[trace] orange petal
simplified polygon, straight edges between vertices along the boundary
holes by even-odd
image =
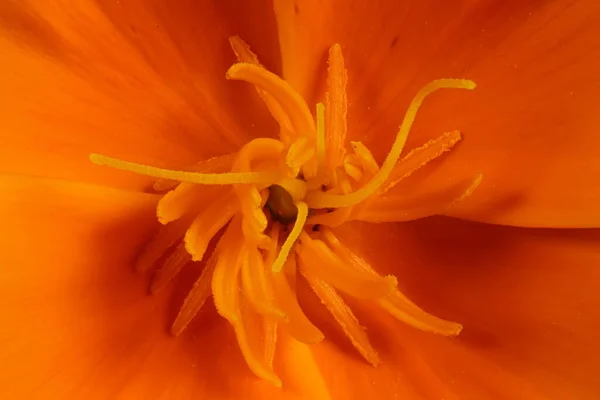
[[[53,399],[65,398],[98,400],[110,398],[137,399],[188,399],[192,396],[219,398],[328,399],[324,383],[311,353],[303,346],[281,335],[275,366],[285,385],[282,390],[257,379],[248,369],[235,342],[236,338],[230,325],[216,314],[210,301],[179,339],[169,335],[164,327],[173,320],[172,297],[180,288],[171,293],[168,289],[156,296],[147,296],[146,282],[131,270],[136,251],[154,227],[155,196],[95,187],[90,185],[4,175],[0,179],[3,195],[0,199],[0,217],[3,221],[0,257],[0,356],[4,366],[0,397],[10,399]]]
[[[464,328],[458,337],[451,339],[407,329],[385,317],[376,315],[372,308],[354,309],[361,320],[369,329],[383,334],[373,345],[381,352],[382,364],[376,372],[349,364],[347,374],[358,377],[354,389],[358,395],[377,389],[382,395],[399,391],[398,385],[409,383],[425,397],[440,398],[451,392],[456,398],[485,398],[491,393],[496,398],[595,398],[600,389],[594,366],[600,350],[596,335],[600,327],[599,309],[600,271],[597,267],[600,257],[600,230],[555,230],[510,228],[463,222],[447,218],[437,217],[403,224],[374,224],[352,223],[336,230],[336,236],[381,273],[395,273],[403,293],[435,315],[461,322]],[[329,352],[317,357],[331,365],[333,355]],[[323,369],[323,373],[333,381],[338,374]],[[389,378],[403,370],[400,382]]]
[[[0,170],[94,182],[120,187],[137,188],[147,185],[150,180],[89,165],[88,154],[95,152],[114,155],[151,165],[184,166],[201,159],[234,151],[251,138],[273,131],[275,127],[258,98],[247,96],[247,88],[227,83],[222,76],[234,59],[225,45],[228,35],[249,33],[247,37],[267,64],[272,64],[277,52],[271,41],[275,27],[270,7],[258,7],[254,4],[236,6],[238,11],[248,10],[243,19],[230,12],[233,5],[222,3],[177,4],[162,0],[152,0],[146,3],[79,1],[75,4],[62,0],[50,4],[24,0],[17,2],[5,2],[0,8],[0,52],[3,56],[0,84],[5,94],[0,101],[0,118],[3,132],[0,162]],[[248,24],[261,27],[249,32]]]
[[[438,1],[365,3],[359,1],[322,3],[314,0],[302,2],[287,24],[295,35],[294,46],[287,47],[288,57],[283,60],[302,72],[297,86],[309,88],[324,67],[322,59],[331,43],[338,42],[343,48],[349,77],[348,86],[350,136],[364,142],[380,161],[386,155],[405,109],[414,94],[425,82],[444,77],[470,78],[479,85],[474,92],[441,94],[424,105],[412,131],[406,150],[414,148],[451,128],[464,132],[464,142],[426,182],[431,189],[450,179],[463,180],[479,171],[486,177],[477,193],[451,213],[457,217],[508,225],[552,227],[600,227],[600,181],[588,178],[600,175],[598,128],[600,117],[597,99],[600,88],[597,72],[600,68],[600,14],[595,0],[536,2],[466,2],[440,5]],[[332,13],[341,23],[329,23]]]

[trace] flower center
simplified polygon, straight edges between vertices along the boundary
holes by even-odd
[[[340,45],[330,48],[327,87],[323,102],[316,105],[314,117],[304,99],[284,80],[263,68],[248,46],[238,36],[229,40],[239,61],[227,71],[227,79],[247,81],[253,85],[280,127],[279,139],[257,138],[244,145],[237,153],[202,161],[180,172],[123,161],[100,155],[90,156],[95,163],[158,178],[153,187],[159,192],[165,192],[158,205],[157,216],[163,225],[138,259],[136,267],[142,272],[160,264],[152,283],[151,292],[160,291],[189,262],[204,262],[202,272],[185,301],[172,327],[173,334],[178,334],[185,328],[212,293],[217,311],[233,325],[239,346],[250,369],[258,376],[280,386],[272,365],[278,328],[283,329],[298,341],[310,344],[323,340],[323,334],[305,315],[296,298],[295,287],[298,272],[303,276],[364,358],[375,366],[379,360],[364,331],[338,292],[369,302],[388,311],[394,317],[419,329],[445,335],[457,335],[461,329],[460,324],[442,320],[423,311],[398,291],[396,277],[379,275],[372,266],[336,237],[335,228],[349,221],[388,222],[406,221],[446,212],[452,205],[468,197],[481,181],[480,173],[463,186],[454,187],[427,201],[412,202],[394,190],[397,183],[453,147],[462,138],[458,131],[448,132],[401,157],[411,126],[424,99],[435,90],[446,88],[473,89],[476,85],[469,80],[441,79],[425,85],[411,102],[387,157],[380,165],[366,146],[359,142],[347,142],[347,98],[346,91],[347,75]]]

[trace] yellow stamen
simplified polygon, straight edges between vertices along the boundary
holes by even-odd
[[[445,133],[439,137],[430,141],[419,147],[412,150],[400,160],[390,175],[389,179],[389,183],[385,185],[385,190],[388,190],[402,180],[408,177],[414,172],[433,160],[452,149],[452,147],[462,140],[462,136],[459,130]]]
[[[310,208],[335,208],[351,206],[360,203],[373,194],[383,185],[389,176],[399,158],[408,137],[409,132],[418,110],[425,98],[430,94],[440,89],[447,88],[454,88],[471,90],[475,88],[475,83],[469,80],[447,79],[440,79],[432,82],[423,87],[417,94],[408,108],[396,138],[389,153],[380,169],[370,181],[359,189],[352,193],[347,195],[337,195],[320,192],[313,192],[308,194],[306,200]]]
[[[285,314],[278,306],[275,301],[272,285],[268,277],[265,264],[261,254],[257,248],[248,248],[246,256],[242,263],[241,271],[242,285],[244,295],[249,301],[250,305],[254,308],[256,312],[265,315],[270,315],[275,317],[284,318]]]
[[[296,296],[285,273],[281,272],[272,273],[273,283],[276,295],[280,303],[282,308],[288,317],[286,324],[292,336],[296,339],[307,344],[314,344],[320,342],[324,337],[323,333],[310,321],[301,308],[299,304]],[[294,254],[286,259],[284,270],[288,271],[296,269],[296,260]]]
[[[336,227],[341,225],[349,220],[351,216],[353,211],[353,207],[343,207],[327,213],[323,213],[311,216],[308,220],[308,223],[312,225],[316,224],[323,225],[331,227]],[[342,193],[350,193],[352,188],[349,181],[345,178],[341,178],[339,183]]]
[[[229,171],[237,154],[226,154],[228,155],[213,157],[199,162],[182,169],[187,172],[210,173],[220,173]],[[181,182],[167,179],[157,179],[153,184],[153,190],[160,192],[175,188]]]
[[[275,374],[269,361],[269,353],[275,346],[276,335],[270,335],[265,331],[266,325],[263,317],[252,311],[244,297],[237,296],[235,305],[236,307],[236,313],[240,318],[232,322],[239,347],[246,362],[251,371],[259,377],[269,382],[278,388],[282,387],[282,380]]]
[[[334,44],[329,51],[329,65],[327,79],[327,86],[329,91],[326,95],[326,104],[325,108],[327,112],[326,120],[327,132],[327,156],[330,164],[329,167],[332,171],[342,163],[347,132],[347,117],[348,103],[346,89],[348,78],[340,44]]]
[[[180,243],[171,254],[163,263],[161,267],[157,270],[155,275],[153,278],[150,290],[152,294],[156,294],[166,287],[169,282],[177,275],[186,264],[192,261],[190,254],[186,251],[184,243]]]
[[[202,260],[210,242],[215,235],[224,227],[239,210],[239,206],[234,197],[230,196],[215,200],[195,218],[185,235],[184,241],[186,250],[191,254],[194,261],[200,261]]]
[[[441,215],[447,213],[451,207],[471,196],[482,180],[482,174],[477,174],[474,178],[466,183],[461,181],[459,184],[454,184],[443,191],[439,190],[433,193],[428,193],[424,196],[412,197],[407,197],[403,195],[390,196],[375,200],[367,207],[357,212],[353,219],[376,223],[387,222],[401,222],[410,221],[436,215]]]
[[[323,103],[317,103],[316,108],[317,132],[317,148],[318,168],[319,174],[324,175],[325,173],[326,162],[327,160],[325,137],[325,109]]]
[[[303,232],[301,236],[301,244],[297,252],[302,263],[304,270],[312,276],[319,278],[329,283],[336,288],[354,297],[361,299],[376,299],[381,298],[394,291],[397,285],[396,277],[390,276],[384,278],[380,277],[375,277],[371,274],[362,273],[361,271],[349,270],[339,257],[333,253],[323,241],[316,239],[312,239],[307,233]]]
[[[344,158],[343,166],[346,173],[357,182],[360,181],[363,176],[363,172],[359,162],[357,154],[347,154]]]
[[[283,133],[292,129],[289,119],[279,103],[268,93],[259,87],[256,87],[256,91],[263,100],[271,114],[281,127],[281,139],[284,140],[287,136]],[[255,53],[252,52],[248,44],[243,41],[239,36],[234,36],[229,39],[231,47],[237,57],[239,62],[250,63],[262,67]]]
[[[299,168],[306,163],[313,157],[315,153],[315,149],[309,145],[307,137],[300,137],[293,142],[290,146],[286,155],[285,161],[287,165],[291,168],[295,169]]]
[[[411,301],[398,290],[383,298],[377,300],[380,306],[396,318],[418,329],[448,336],[454,336],[459,334],[462,328],[460,324],[453,322],[443,320],[424,311]],[[322,234],[324,238],[335,253],[339,255],[346,263],[348,267],[364,272],[368,273],[374,276],[379,276],[367,261],[355,254],[343,244],[339,240],[330,230],[324,229]]]
[[[264,358],[269,369],[273,372],[273,366],[276,349],[278,326],[278,320],[272,317],[266,316],[263,319],[263,340]],[[282,384],[280,380],[280,384]]]
[[[216,185],[247,184],[269,184],[278,180],[281,175],[279,171],[250,172],[240,173],[215,173],[207,174],[183,171],[178,171],[149,166],[145,165],[117,159],[97,154],[92,154],[89,159],[95,164],[109,167],[151,177],[199,184]]]
[[[171,333],[176,336],[180,334],[185,329],[202,307],[211,294],[211,283],[215,266],[217,262],[217,253],[215,250],[211,255],[202,271],[200,276],[196,281],[186,298],[171,328]]]
[[[170,248],[183,238],[192,220],[193,219],[190,217],[179,219],[161,227],[151,240],[146,244],[142,252],[138,257],[135,263],[135,269],[140,272],[144,272],[150,270],[165,253]]]
[[[302,202],[298,202],[296,205],[298,212],[293,228],[283,244],[279,253],[272,266],[272,271],[276,273],[280,272],[294,244],[302,232],[308,215],[308,208],[306,203]]]
[[[241,235],[241,226],[240,217],[236,216],[230,223],[219,243],[217,247],[218,252],[217,256],[218,258],[211,284],[215,306],[219,314],[230,322],[234,323],[239,320],[239,276],[242,262],[246,254]]]
[[[368,337],[351,310],[334,288],[325,281],[314,276],[305,269],[306,264],[303,262],[301,271],[304,276],[315,293],[327,308],[343,330],[355,348],[368,362],[374,366],[378,365],[380,361],[377,353],[370,343]]]
[[[375,175],[379,169],[379,166],[373,156],[370,150],[361,142],[356,142],[354,141],[349,143],[351,143],[353,150],[355,154],[358,158],[363,169],[370,174]]]
[[[315,135],[315,124],[309,108],[304,99],[285,81],[276,75],[258,66],[247,63],[239,63],[232,66],[227,72],[226,77],[233,80],[242,80],[256,85],[268,93],[277,100],[289,118],[292,126],[297,136],[303,136],[314,139]]]

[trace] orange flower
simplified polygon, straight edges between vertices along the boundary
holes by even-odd
[[[549,230],[540,228],[594,228],[600,226],[599,141],[596,137],[599,115],[593,96],[600,83],[593,74],[600,66],[600,13],[593,1],[465,2],[441,6],[439,2],[346,3],[271,2],[120,2],[83,0],[79,2],[4,2],[0,7],[0,54],[4,54],[2,117],[3,250],[0,257],[2,390],[3,398],[227,398],[236,397],[323,398],[597,398],[600,388],[594,367],[600,351],[597,344],[600,232],[596,229]],[[95,155],[93,161],[169,180],[153,182],[158,194],[148,193],[149,178],[90,164],[89,153],[110,155],[136,164]],[[146,297],[147,284],[130,270],[135,261],[139,270],[159,266],[150,286],[155,295]],[[449,76],[473,79],[478,89],[430,93],[441,87],[474,88],[471,80],[435,80]],[[466,222],[433,214],[530,229]],[[259,97],[243,82],[226,82],[226,77],[255,84]]]

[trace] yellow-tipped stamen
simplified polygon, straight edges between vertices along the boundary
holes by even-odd
[[[309,108],[304,99],[285,81],[276,75],[262,68],[252,64],[246,63],[239,63],[232,66],[227,72],[226,77],[233,80],[242,80],[253,84],[264,90],[277,100],[289,118],[293,129],[297,136],[303,136],[314,140],[315,134],[315,124]]]
[[[269,184],[279,179],[281,174],[277,171],[251,172],[243,173],[219,173],[209,174],[172,170],[125,161],[97,154],[92,154],[89,159],[96,164],[151,177],[199,184],[214,185],[253,184]]]
[[[272,317],[263,317],[263,341],[264,357],[267,365],[272,372],[273,366],[276,349],[278,326],[278,320]]]
[[[386,183],[384,190],[388,190],[420,168],[449,151],[459,142],[463,139],[460,131],[452,131],[445,133],[441,136],[428,142],[421,146],[412,150],[397,163],[389,177],[389,183]]]
[[[298,302],[297,298],[284,271],[272,274],[274,287],[277,298],[280,303],[282,308],[288,317],[286,324],[292,336],[297,340],[307,344],[314,344],[320,342],[324,337],[322,332],[310,321],[301,308]],[[286,272],[293,268],[294,272],[296,268],[294,254],[286,259],[284,269]]]
[[[354,155],[357,156],[363,169],[370,174],[375,175],[379,169],[379,166],[373,156],[369,149],[361,142],[350,142],[354,152]]]
[[[384,297],[395,290],[397,283],[396,279],[392,276],[384,277],[376,277],[371,274],[363,273],[361,271],[349,270],[340,258],[332,252],[330,248],[322,241],[318,239],[312,239],[307,233],[303,232],[301,236],[301,243],[297,252],[303,265],[303,269],[308,273],[331,284],[331,285],[347,294],[360,299],[376,299]]]
[[[316,108],[317,148],[318,170],[320,175],[325,175],[326,161],[327,163],[325,128],[325,109],[323,103],[317,103]]]
[[[475,83],[469,80],[449,79],[440,79],[432,82],[423,87],[414,98],[408,108],[396,138],[389,153],[380,169],[370,181],[359,189],[352,193],[347,195],[336,195],[319,192],[308,193],[306,200],[310,207],[318,209],[325,208],[335,208],[351,206],[360,203],[373,194],[383,185],[389,176],[399,158],[408,137],[409,132],[418,110],[425,98],[430,94],[440,89],[449,88],[466,89],[471,90],[475,88]]]
[[[229,171],[237,155],[238,154],[228,154],[226,155],[214,157],[207,159],[186,167],[182,169],[182,171],[204,173],[220,173]],[[181,183],[178,181],[166,179],[157,179],[153,184],[153,190],[160,192],[173,189]]]
[[[161,267],[157,270],[153,278],[150,289],[152,294],[156,294],[166,287],[169,282],[178,274],[185,265],[192,261],[192,257],[186,250],[184,243],[180,243],[171,254],[163,263]]]
[[[363,171],[361,167],[360,162],[356,154],[348,154],[344,157],[343,168],[347,175],[348,175],[357,182],[361,180],[363,176]]]
[[[262,256],[257,248],[248,248],[245,258],[242,263],[241,272],[242,287],[245,296],[256,312],[266,316],[268,315],[280,318],[284,318],[285,314],[278,306],[275,301],[272,284],[268,278],[268,273]]]
[[[242,262],[245,257],[246,252],[242,241],[240,216],[236,216],[230,223],[219,243],[217,256],[218,258],[211,284],[215,306],[219,314],[233,324],[240,319],[239,310],[239,274]]]
[[[353,207],[343,207],[335,210],[331,212],[314,215],[309,218],[307,223],[312,225],[316,224],[320,225],[324,225],[330,227],[336,227],[341,225],[349,220],[353,212]],[[349,181],[345,178],[341,178],[340,181],[340,186],[342,193],[350,193],[352,188]]]
[[[272,271],[276,273],[280,272],[294,244],[302,232],[308,215],[308,208],[305,202],[298,202],[296,206],[298,210],[297,216],[292,230],[283,244],[279,253],[272,266]]]
[[[462,328],[460,324],[450,321],[443,320],[428,313],[423,310],[403,295],[400,291],[397,290],[385,297],[377,300],[380,306],[396,318],[418,329],[448,336],[454,336],[459,334]],[[343,259],[348,267],[377,276],[379,276],[371,266],[365,260],[354,253],[339,240],[330,230],[324,229],[322,235],[332,250]]]
[[[334,288],[325,281],[314,276],[305,270],[305,268],[301,268],[302,273],[315,293],[330,312],[334,318],[338,323],[355,348],[368,362],[374,366],[378,365],[380,361],[377,353],[370,343],[368,337],[351,310]],[[307,264],[302,263],[303,267]]]
[[[233,197],[217,199],[199,214],[195,218],[185,235],[184,241],[186,250],[191,254],[194,261],[201,261],[206,251],[211,240],[231,219],[239,210],[239,205]]]
[[[263,100],[271,114],[279,124],[282,132],[281,137],[282,141],[287,136],[282,133],[292,129],[291,124],[287,115],[284,111],[279,103],[268,93],[259,87],[256,87],[256,91]],[[250,63],[262,67],[255,53],[252,52],[248,44],[243,41],[242,39],[237,36],[229,37],[230,45],[237,57],[239,62]]]
[[[156,265],[156,263],[165,253],[165,252],[183,238],[192,221],[191,217],[186,217],[172,222],[166,225],[161,227],[151,240],[145,245],[143,250],[135,262],[135,269],[140,272],[144,272],[149,270]]]
[[[329,167],[332,170],[342,163],[347,132],[347,119],[348,103],[346,89],[348,78],[340,44],[334,44],[329,51],[327,82],[328,92],[326,95],[326,104],[325,108],[327,113],[326,119],[327,131],[327,157],[330,163]]]
[[[246,301],[243,297],[238,297],[236,303],[238,319],[232,323],[240,349],[247,364],[254,374],[277,387],[282,387],[282,381],[274,372],[268,360],[270,348],[275,347],[276,336],[272,335],[270,336],[266,335],[265,329],[264,318],[252,311]],[[271,340],[271,344],[266,342]]]
[[[171,333],[176,336],[180,334],[185,329],[202,307],[211,294],[211,283],[215,266],[217,262],[217,250],[211,254],[211,255],[202,271],[200,276],[196,281],[184,301],[176,318],[171,327]]]
[[[285,161],[287,165],[291,168],[298,168],[306,163],[314,156],[315,152],[314,147],[310,146],[306,137],[300,137],[293,142],[290,146],[286,155]]]
[[[478,174],[466,183],[461,181],[459,184],[454,184],[444,191],[437,191],[424,196],[414,197],[408,197],[401,195],[384,197],[376,200],[369,204],[369,207],[363,209],[356,212],[352,219],[376,223],[387,222],[403,222],[415,220],[435,215],[441,215],[447,213],[452,206],[462,201],[471,196],[482,180],[482,174]]]

